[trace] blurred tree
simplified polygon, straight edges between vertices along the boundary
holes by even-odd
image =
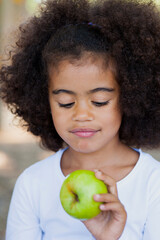
[[[39,0],[26,0],[25,5],[26,9],[29,14],[34,14],[35,13],[38,6],[38,3],[42,2]]]
[[[11,32],[15,30],[21,21],[24,21],[27,16],[27,12],[25,9],[25,0],[0,0],[0,59],[3,58],[7,58],[4,56],[7,50],[8,46],[10,46],[15,35],[11,36]],[[8,113],[2,107],[0,102],[0,130],[5,130],[7,125],[9,125],[7,121],[6,120],[6,116],[8,116]],[[1,66],[1,62],[0,60],[0,64]]]
[[[2,0],[0,0],[0,44],[1,42],[1,36],[2,22]],[[1,128],[2,122],[1,117],[1,113],[0,115],[0,130]],[[1,53],[2,55],[1,50],[1,44],[0,47],[0,59],[1,61]],[[1,100],[0,102],[0,112],[1,110]],[[1,66],[1,62],[0,61],[0,66]]]
[[[13,3],[17,4],[21,4],[25,2],[25,0],[12,0],[13,2]]]
[[[14,43],[14,33],[12,36],[11,33],[17,29],[17,27],[21,22],[25,21],[27,17],[35,13],[36,9],[41,0],[0,0],[0,64],[1,66],[1,61],[2,55],[3,57],[5,53],[7,48],[12,44],[12,40]],[[9,118],[10,120],[10,115],[2,106],[1,100],[0,102],[0,134],[2,130],[3,131],[8,131],[8,127],[7,127],[9,124],[7,119]]]

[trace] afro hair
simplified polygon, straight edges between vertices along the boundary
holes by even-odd
[[[123,115],[120,130],[120,137],[121,141],[130,146],[151,148],[160,146],[160,13],[153,1],[123,0],[105,0],[101,1],[77,0],[50,0],[42,4],[38,15],[33,16],[27,21],[19,27],[19,34],[15,46],[11,52],[10,57],[10,63],[1,65],[0,74],[0,97],[5,101],[12,113],[19,117],[23,125],[26,126],[28,131],[41,138],[42,145],[46,148],[55,151],[63,147],[63,141],[56,131],[52,119],[48,97],[48,83],[47,66],[52,63],[57,64],[65,58],[80,59],[85,50],[92,53],[105,55],[109,58],[114,59],[116,70],[116,78],[120,88],[120,105]]]

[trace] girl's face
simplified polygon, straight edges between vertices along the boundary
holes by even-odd
[[[68,60],[63,61],[59,64],[58,68],[50,67],[49,74],[49,98],[54,126],[62,139],[75,151],[83,153],[89,153],[102,150],[107,147],[116,146],[119,142],[119,130],[121,123],[121,113],[119,107],[119,87],[112,72],[108,69],[104,69],[103,59],[97,59],[95,62],[86,60],[85,64],[73,65]]]

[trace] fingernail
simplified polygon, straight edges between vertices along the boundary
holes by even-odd
[[[99,200],[100,196],[99,194],[95,194],[94,196],[97,200],[98,198]]]
[[[94,172],[97,173],[101,173],[101,171],[97,169],[94,169]]]
[[[105,205],[100,205],[100,209],[103,210],[105,209]]]

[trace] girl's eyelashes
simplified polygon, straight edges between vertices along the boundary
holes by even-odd
[[[74,104],[74,102],[66,104],[64,104],[58,103],[60,107],[67,108],[71,108]]]
[[[108,101],[102,102],[98,102],[92,101],[92,104],[98,107],[101,107],[106,105],[110,102]],[[71,108],[74,104],[74,102],[66,104],[64,104],[58,103],[60,107],[67,108]]]
[[[110,102],[108,101],[102,102],[98,102],[92,101],[93,104],[98,107],[104,106],[108,104]]]

